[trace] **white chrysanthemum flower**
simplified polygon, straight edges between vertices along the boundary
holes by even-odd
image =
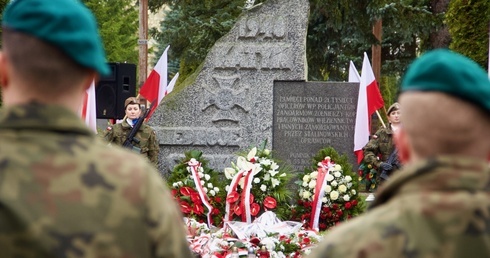
[[[198,168],[198,172],[204,172],[204,168],[200,166]]]
[[[335,187],[338,185],[337,181],[332,181],[331,184],[334,188]]]
[[[225,191],[228,192],[230,187],[231,186],[227,185],[225,187]]]
[[[336,164],[333,169],[335,171],[341,171],[341,166],[338,164]]]
[[[340,177],[342,174],[339,172],[337,171],[333,173],[336,178]]]
[[[304,181],[302,182],[308,182],[310,180],[310,176],[308,175],[304,175],[302,180]]]
[[[257,184],[261,182],[260,178],[256,177],[255,177],[253,181],[253,182]]]
[[[347,202],[348,201],[350,200],[350,196],[346,194],[346,195],[343,196],[343,200]]]
[[[346,176],[345,179],[346,182],[351,182],[352,181],[352,177],[350,176]]]
[[[331,191],[329,197],[330,195],[330,199],[334,201],[338,199],[339,195],[340,194],[336,191]]]
[[[188,173],[189,172],[190,174],[191,170],[191,167],[187,167],[186,169]]]
[[[209,190],[205,187],[203,187],[203,190],[206,194],[208,191]]]
[[[206,185],[205,184],[204,180],[200,180],[200,184],[202,185]]]
[[[261,191],[265,192],[267,190],[267,186],[263,184],[260,186]]]
[[[280,180],[273,178],[271,180],[271,186],[274,188],[279,185],[280,185]]]
[[[342,184],[342,185],[339,186],[338,189],[340,193],[345,193],[347,191],[347,187],[346,186]]]
[[[178,184],[180,187],[183,186],[183,182],[181,181],[179,181]]]
[[[328,193],[330,193],[332,191],[332,187],[329,185],[328,184],[325,188],[325,192]]]
[[[199,178],[203,178],[204,177],[204,173],[200,172],[198,172],[198,176]]]
[[[347,187],[350,188],[351,188],[353,184],[350,182],[348,184],[347,182]]]
[[[179,186],[177,182],[175,182],[172,184],[173,188],[177,188]]]
[[[327,203],[328,202],[328,198],[327,197],[323,197],[322,200],[323,203]]]
[[[312,171],[314,172],[310,173],[310,176],[313,178],[317,178],[318,174],[318,171]]]
[[[352,189],[351,192],[352,195],[355,195],[357,193],[355,189]]]
[[[224,169],[225,177],[229,180],[231,180],[236,173],[236,170],[232,168],[226,168]]]
[[[325,177],[328,182],[332,181],[334,178],[331,174],[327,174],[326,177]]]
[[[211,188],[215,188],[214,187],[212,183],[208,183],[207,186],[207,187],[213,189]]]
[[[308,186],[310,189],[314,189],[316,185],[317,181],[315,180],[311,180],[308,185]]]
[[[309,199],[311,195],[311,193],[307,191],[304,191],[302,196],[304,200],[305,199]]]
[[[217,193],[219,193],[220,189],[218,187],[214,187],[213,190]]]
[[[206,181],[209,181],[211,177],[210,176],[209,174],[204,174],[204,177]]]
[[[213,190],[210,190],[209,192],[211,196],[215,196],[216,194],[217,193]]]
[[[308,182],[303,182],[302,185],[303,187],[307,187],[308,186]]]
[[[270,174],[265,174],[263,180],[265,181],[269,181],[270,179]]]

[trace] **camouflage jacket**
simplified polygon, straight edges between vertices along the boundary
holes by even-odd
[[[356,257],[375,258],[396,257],[431,258],[442,257],[446,258],[467,257],[477,258],[490,257],[490,169],[487,163],[480,160],[447,156],[436,158],[405,166],[380,188],[370,209],[364,214],[332,229],[307,258],[352,258]]]
[[[48,106],[36,104],[0,109],[0,257],[126,257],[192,257],[186,239],[182,216],[169,191],[153,166],[143,158],[119,147],[110,147],[99,138],[73,113],[59,106]]]
[[[139,148],[142,155],[146,157],[157,167],[158,162],[159,146],[157,140],[155,131],[147,124],[143,123],[138,131],[135,136],[138,142],[133,142],[133,145]],[[117,145],[122,146],[130,132],[132,128],[125,119],[120,123],[108,127],[104,133],[103,136],[104,139],[109,142]]]
[[[386,161],[394,149],[393,136],[393,132],[390,125],[388,128],[382,128],[377,131],[363,149],[364,155],[364,162],[373,165],[377,167],[382,163],[380,162]],[[380,155],[380,159],[378,161],[378,155]]]

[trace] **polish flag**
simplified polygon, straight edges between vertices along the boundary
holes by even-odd
[[[349,73],[349,82],[359,82],[359,93],[358,98],[356,119],[354,137],[354,152],[357,157],[358,164],[362,162],[363,156],[362,148],[368,143],[370,134],[370,116],[377,110],[384,106],[384,102],[381,96],[373,71],[366,53],[364,53],[362,72],[360,77],[352,61],[350,62]]]
[[[179,73],[177,72],[169,83],[167,87],[165,92],[165,96],[169,94],[169,93],[173,91],[175,84],[179,76]]]
[[[91,85],[86,91],[83,97],[82,104],[80,111],[80,115],[82,119],[86,122],[87,126],[91,129],[96,133],[97,133],[96,117],[96,106],[95,87],[95,83],[93,82],[92,81]]]
[[[384,105],[384,101],[381,94],[370,63],[367,55],[364,51],[364,57],[362,70],[360,84],[366,86],[368,111],[369,116],[375,113],[375,111],[383,107]]]
[[[153,106],[148,115],[146,119],[149,119],[158,105],[159,105],[164,96],[167,89],[167,64],[168,60],[167,53],[170,46],[168,46],[165,50],[152,71],[145,82],[140,89],[139,95],[144,97],[148,101],[152,104],[155,100],[157,104]]]

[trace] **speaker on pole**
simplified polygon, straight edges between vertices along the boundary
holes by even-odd
[[[125,115],[124,102],[127,98],[136,96],[136,64],[120,63],[108,63],[111,69],[110,75],[102,77],[96,86],[96,114],[98,119],[122,119]]]

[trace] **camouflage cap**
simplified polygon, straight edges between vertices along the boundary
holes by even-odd
[[[388,108],[387,113],[389,116],[391,112],[394,111],[399,110],[400,108],[400,104],[396,102],[394,103]]]
[[[110,70],[106,62],[105,52],[98,32],[96,20],[90,11],[78,0],[12,0],[5,9],[2,20],[2,26],[9,29],[31,35],[49,43],[59,48],[78,63],[83,66],[94,69],[101,75],[108,75]]]
[[[402,81],[401,88],[402,92],[413,91],[434,91],[443,92],[470,102],[481,107],[486,111],[490,111],[490,80],[485,70],[472,60],[462,55],[446,49],[437,49],[426,53],[412,63],[409,67]]]
[[[139,106],[140,102],[139,99],[135,97],[130,97],[126,99],[125,102],[124,106],[125,108],[130,104],[138,104]]]

